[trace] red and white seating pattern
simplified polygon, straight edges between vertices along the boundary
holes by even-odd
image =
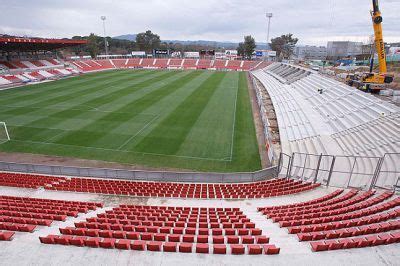
[[[82,71],[86,72],[110,69],[115,68],[147,68],[164,69],[169,68],[178,69],[217,69],[221,70],[224,69],[238,71],[248,71],[257,68],[265,67],[270,64],[269,62],[259,61],[231,60],[219,60],[197,59],[167,59],[159,58],[155,59],[151,58],[133,58],[129,59],[122,59],[100,60],[76,60],[70,62]]]
[[[73,217],[77,217],[79,213],[86,213],[89,211],[94,210],[98,207],[103,207],[102,203],[81,202],[75,201],[54,200],[44,199],[7,196],[0,196],[0,240],[11,240],[16,231],[21,232],[32,232],[39,226],[50,226],[53,221],[65,221],[68,216]]]
[[[309,243],[313,251],[320,251],[355,248],[360,248],[370,246],[382,245],[400,242],[400,201],[400,197],[393,195],[393,192],[385,192],[378,195],[373,191],[362,192],[353,190],[343,194],[343,190],[338,190],[324,197],[307,202],[280,206],[260,208],[258,210],[275,222],[278,222],[281,227],[287,227],[290,234],[296,234],[300,241],[317,241]]]
[[[203,253],[226,254],[278,254],[280,249],[270,244],[267,236],[262,235],[262,230],[258,229],[238,208],[202,208],[180,207],[152,206],[120,205],[120,206],[91,218],[87,218],[85,222],[77,222],[74,227],[59,228],[62,235],[51,235],[39,238],[42,243],[92,247],[155,251],[193,253]]]
[[[49,67],[54,67],[62,65],[63,64],[59,61],[55,59],[48,59],[46,60],[25,60],[19,61],[21,60],[5,61],[0,61],[0,66],[2,65],[7,68],[10,69],[31,69]]]
[[[27,188],[37,188],[56,183],[66,179],[62,177],[56,177],[40,175],[28,174],[18,173],[14,173],[0,172],[0,186],[20,187]]]
[[[285,179],[276,179],[258,182],[241,184],[200,184],[178,183],[150,182],[139,182],[119,180],[92,179],[86,178],[72,178],[58,183],[44,187],[49,190],[71,191],[91,193],[95,193],[152,197],[201,198],[223,198],[228,199],[261,198],[271,197],[292,194],[316,188],[320,185],[304,182]]]

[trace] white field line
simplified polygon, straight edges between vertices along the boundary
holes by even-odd
[[[119,147],[118,148],[117,150],[120,150],[126,145],[133,139],[138,135],[144,130],[153,122],[158,118],[159,118],[160,115],[158,115],[156,116],[139,130],[136,134],[132,136],[125,142]]]
[[[52,143],[50,142],[57,137],[58,137],[70,131],[63,131],[55,135],[44,141],[44,142],[48,143]]]
[[[34,107],[18,106],[14,106],[4,105],[0,107],[1,110],[1,107],[12,108],[24,108],[52,110],[59,110],[66,111],[70,110],[79,111],[96,112],[105,113],[126,114],[132,115],[132,113],[122,112],[115,112],[111,110],[99,110],[98,108],[85,105],[80,105],[82,106],[86,106],[93,109],[88,109],[72,108],[66,107],[68,106],[62,107]],[[144,115],[151,115],[153,116],[155,114],[148,114],[144,113]]]
[[[187,156],[172,155],[166,154],[153,153],[122,150],[113,149],[109,148],[103,148],[87,146],[68,144],[49,143],[45,142],[37,141],[19,140],[15,139],[11,139],[10,142],[14,142],[31,143],[36,144],[51,145],[69,147],[77,147],[91,149],[107,151],[122,152],[127,153],[131,153],[147,155],[163,156],[172,157],[203,160],[212,161],[230,162],[229,160],[221,159],[207,158],[203,157]]]
[[[232,129],[231,144],[230,157],[230,161],[232,161],[233,153],[234,140],[235,130],[236,116],[237,104],[237,100],[238,96],[239,86],[238,86],[236,91],[236,95],[234,107],[234,111],[233,120]]]

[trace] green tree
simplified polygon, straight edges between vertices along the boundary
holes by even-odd
[[[243,59],[245,56],[245,52],[244,43],[242,42],[240,43],[239,44],[237,48],[238,55],[242,57]]]
[[[88,43],[87,45],[89,53],[92,58],[96,58],[99,52],[99,49],[98,36],[97,36],[93,33],[91,33],[88,37],[87,39]]]
[[[151,53],[153,49],[156,49],[160,47],[161,43],[160,36],[151,32],[150,30],[145,31],[147,32],[137,34],[136,39],[136,44],[139,50],[149,52],[147,53]]]
[[[293,55],[293,51],[298,41],[298,38],[294,38],[292,33],[288,33],[290,34],[282,35],[279,37],[271,39],[271,49],[277,52],[277,57],[285,59],[289,59]]]
[[[255,39],[251,36],[250,35],[244,37],[244,42],[240,43],[239,44],[238,49],[237,47],[238,54],[248,59],[251,59],[256,47]]]

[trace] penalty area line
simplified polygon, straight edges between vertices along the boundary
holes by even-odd
[[[222,159],[218,159],[202,157],[188,156],[181,155],[163,154],[145,152],[141,152],[125,150],[120,150],[108,148],[104,148],[87,146],[69,144],[65,144],[51,143],[39,141],[34,141],[24,140],[12,139],[8,141],[11,142],[15,142],[28,143],[46,145],[50,145],[68,147],[76,147],[95,150],[109,151],[136,154],[159,156],[173,157],[187,159],[193,159],[210,161],[227,162],[231,162],[230,160]]]
[[[119,147],[118,148],[117,150],[120,150],[125,146],[133,139],[143,131],[153,122],[158,118],[159,118],[160,115],[158,115],[156,116],[143,127],[134,135],[132,136],[125,142]]]

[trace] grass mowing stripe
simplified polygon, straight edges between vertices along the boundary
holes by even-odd
[[[109,84],[120,81],[121,82],[130,81],[132,77],[123,75],[125,76],[118,76],[118,78],[109,79],[107,82],[93,82],[85,86],[78,86],[74,88],[65,90],[56,91],[45,96],[39,95],[36,97],[28,98],[26,104],[29,106],[37,106],[50,105],[51,102],[56,103],[62,102],[72,98],[72,94],[78,97],[85,94],[96,93],[100,88],[107,89]],[[143,75],[149,75],[149,73],[141,74],[139,77]],[[35,101],[37,99],[40,101]]]
[[[99,103],[99,101],[103,102],[111,102],[117,98],[118,99],[123,97],[129,94],[142,89],[146,87],[146,84],[152,84],[156,81],[164,78],[164,77],[173,75],[179,72],[161,72],[156,76],[138,83],[127,87],[123,87],[122,89],[118,90],[114,90],[108,94],[97,97],[91,98],[83,104],[90,106],[94,106],[92,105],[98,106],[94,103]],[[87,111],[81,112],[76,112],[69,110],[71,109],[67,109],[59,112],[51,113],[44,117],[41,117],[33,121],[25,126],[40,124],[42,123],[46,124],[50,119],[48,118],[56,118],[59,122],[52,122],[53,126],[57,124],[63,123],[67,119],[71,119],[75,117],[80,116],[84,113],[87,113]],[[109,115],[109,113],[101,113],[104,115]],[[112,95],[116,96],[116,98],[111,96]],[[115,117],[115,113],[110,113],[113,114]],[[79,104],[82,105],[82,103]],[[63,117],[63,119],[60,118]]]
[[[56,92],[59,92],[66,88],[70,89],[73,86],[79,87],[86,84],[91,84],[96,82],[100,82],[116,76],[125,75],[129,72],[117,71],[108,73],[110,74],[102,76],[101,75],[96,78],[92,79],[76,79],[72,78],[68,79],[63,79],[55,81],[42,83],[33,85],[29,85],[11,90],[7,91],[12,95],[7,96],[0,92],[1,99],[0,102],[15,101],[21,101],[25,99],[33,99]]]
[[[246,169],[253,171],[261,169],[261,164],[256,135],[250,99],[247,82],[247,74],[242,72],[239,77],[238,85],[239,87],[238,94],[234,140],[234,147],[232,161],[233,165],[232,169],[235,171],[240,171],[240,169]]]
[[[108,98],[111,93],[116,93],[120,90],[116,90],[113,86],[104,85],[100,84],[97,90],[90,89],[91,93],[87,95],[88,99],[87,101],[83,95],[79,95],[75,97],[71,97],[67,95],[65,96],[70,100],[74,100],[74,103],[68,107],[64,108],[59,108],[61,111],[53,113],[46,112],[42,115],[40,115],[41,111],[38,107],[45,106],[49,106],[44,103],[44,104],[40,106],[36,106],[36,104],[23,107],[15,108],[18,113],[14,113],[14,109],[3,112],[5,114],[11,113],[12,114],[24,114],[29,112],[27,111],[34,109],[38,109],[34,112],[30,112],[29,115],[37,115],[42,117],[31,122],[37,121],[42,118],[49,117],[53,116],[54,117],[64,112],[70,112],[73,107],[85,105],[90,107],[85,109],[95,109],[90,103],[97,99],[101,97]],[[131,89],[132,85],[139,84],[145,80],[149,79],[147,75],[143,75],[132,83],[132,80],[128,80],[123,83],[119,84],[119,86],[123,86],[121,89]],[[106,94],[97,95],[104,92]],[[160,73],[156,73],[157,77]],[[154,76],[150,75],[150,78]],[[139,83],[135,82],[139,80]],[[126,84],[129,86],[124,86]]]
[[[38,91],[51,87],[56,91],[49,90],[43,97],[54,95],[58,89],[53,88],[61,85],[71,91],[84,89],[95,82],[97,87],[101,87],[102,83],[114,80],[113,87],[79,97],[58,104],[52,104],[22,109],[17,106],[29,105],[27,100],[6,101],[7,104],[13,104],[17,109],[7,114],[8,108],[3,108],[0,103],[0,119],[10,123],[11,140],[0,145],[0,150],[7,152],[20,152],[61,156],[74,158],[91,159],[124,163],[141,166],[161,168],[188,169],[201,171],[236,172],[257,170],[261,167],[247,86],[245,73],[224,72],[225,80],[233,79],[235,84],[210,82],[209,87],[217,87],[215,92],[210,88],[211,99],[200,107],[205,108],[194,124],[188,124],[189,129],[181,129],[187,125],[182,119],[186,112],[192,112],[191,107],[196,107],[194,103],[186,109],[181,110],[182,116],[176,115],[176,120],[170,120],[170,127],[176,129],[179,134],[183,131],[196,129],[197,134],[183,138],[188,146],[182,144],[182,140],[176,142],[180,152],[171,154],[152,152],[152,145],[158,145],[165,140],[159,138],[154,140],[149,149],[135,150],[137,144],[148,138],[161,123],[173,113],[201,86],[212,76],[222,74],[211,71],[198,71],[204,73],[173,92],[152,104],[150,94],[157,97],[156,91],[165,93],[167,89],[159,90],[176,78],[173,77],[149,82],[145,88],[135,92],[129,92],[128,83],[141,83],[145,78],[132,78],[124,82],[115,81],[125,75],[132,75],[127,72],[120,72],[115,71],[116,75],[102,72],[64,80],[54,83],[34,85]],[[222,158],[219,148],[208,149],[206,153],[198,152],[190,146],[192,141],[199,145],[219,142],[214,137],[223,138],[229,130],[229,134],[226,138],[228,145],[231,139],[232,111],[220,113],[225,105],[231,110],[234,104],[234,98],[230,92],[227,98],[222,87],[232,88],[239,85],[232,161],[216,158]],[[74,143],[74,139],[65,145],[54,143],[65,136],[65,131],[69,133],[76,132],[92,121],[98,122],[90,130],[76,136],[82,143]],[[126,105],[142,97],[144,102],[149,101],[148,108],[143,104],[144,111],[136,116],[132,116],[131,108],[135,108],[133,102],[130,108],[121,109],[128,112],[116,112]],[[107,94],[120,89],[126,94],[120,98],[104,103]],[[31,90],[21,88],[10,93],[6,97],[27,95]],[[39,116],[43,118],[48,117],[48,121],[44,119],[31,127],[17,127],[37,119]],[[166,131],[160,133],[165,135],[166,139],[175,137],[168,127]],[[99,112],[82,104],[90,100],[94,108],[102,107]],[[215,119],[219,118],[225,123],[208,123],[206,118]],[[219,126],[226,128],[223,134],[210,134],[206,132],[220,131]],[[120,151],[114,149],[130,139]],[[84,76],[87,82],[92,78],[93,82],[80,83]],[[62,111],[52,117],[52,111]],[[98,119],[107,116],[110,121]],[[92,143],[93,136],[100,137]],[[202,132],[211,139],[203,138]],[[110,131],[108,124],[115,126]],[[205,100],[196,98],[192,100],[204,101]],[[132,132],[139,133],[135,138]],[[100,101],[94,100],[100,96]],[[117,97],[118,93],[110,97]],[[19,111],[25,115],[18,115]],[[224,144],[224,151],[228,146]],[[182,151],[186,147],[191,148]],[[126,120],[125,116],[131,119]]]
[[[219,85],[194,125],[192,127],[184,142],[181,146],[177,154],[182,155],[186,155],[215,158],[228,158],[230,161],[230,151],[232,144],[233,125],[235,124],[235,120],[234,116],[235,110],[235,99],[238,86],[239,74],[236,72],[229,72]]]
[[[167,117],[162,121],[140,142],[135,146],[135,150],[151,152],[163,154],[175,154],[179,149],[181,145],[184,141],[191,128],[198,118],[215,91],[217,87],[226,75],[224,72],[216,72],[211,76],[188,97]]]
[[[102,127],[110,127],[109,130],[112,131],[115,125],[107,122],[112,121],[117,121],[116,123],[120,124],[120,125],[124,123],[134,119],[137,115],[141,113],[149,107],[176,90],[184,84],[190,81],[200,74],[195,72],[184,72],[184,76],[172,81],[169,83],[155,90],[148,94],[146,94],[139,98],[133,100],[125,105],[121,108],[114,111],[117,112],[128,112],[129,110],[133,113],[129,116],[126,115],[122,116],[118,116],[114,113],[110,113],[103,116],[82,128],[78,131],[70,134],[56,142],[59,143],[66,143],[71,140],[71,136],[79,136],[79,131],[91,131],[95,130],[100,122],[107,124]],[[102,134],[98,134],[92,141],[101,138],[110,133],[110,132],[103,132]],[[117,142],[121,140],[116,140]]]

